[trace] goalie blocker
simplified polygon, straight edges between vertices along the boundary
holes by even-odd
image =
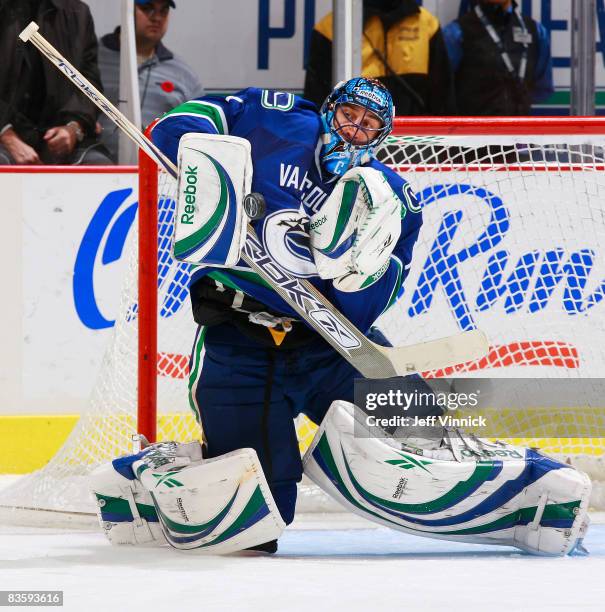
[[[211,265],[215,267],[233,267],[239,261],[242,248],[246,239],[247,226],[249,219],[244,206],[244,194],[249,194],[252,181],[252,165],[249,141],[235,136],[194,133],[187,133],[179,141],[178,163],[177,208],[173,249],[175,259],[197,264]]]

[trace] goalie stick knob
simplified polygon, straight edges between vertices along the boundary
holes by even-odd
[[[243,200],[243,207],[250,220],[257,220],[263,218],[266,212],[266,202],[264,196],[257,192],[253,192],[246,195]]]
[[[39,26],[33,21],[19,34],[19,38],[24,42],[29,41],[33,34],[34,34],[39,30]]]

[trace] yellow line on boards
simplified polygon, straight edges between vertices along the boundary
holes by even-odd
[[[25,474],[44,467],[63,445],[79,419],[79,415],[0,415],[0,474]],[[121,415],[109,415],[90,422],[91,427],[85,439],[80,441],[84,452],[82,457],[76,457],[75,461],[90,461],[92,456],[107,456],[108,460],[124,453],[124,440],[128,440],[136,430],[134,418]],[[168,414],[159,415],[157,439],[185,442],[200,438],[201,434],[193,414]],[[98,453],[94,452],[94,446],[103,447]]]
[[[24,474],[43,467],[57,452],[73,429],[80,415],[40,415],[8,416],[0,415],[0,474]]]
[[[63,445],[79,419],[79,415],[0,415],[0,474],[25,474],[44,467]],[[84,439],[74,443],[85,451],[81,457],[75,457],[75,461],[93,460],[104,455],[108,460],[124,453],[125,443],[136,430],[133,417],[127,418],[122,415],[98,416],[98,422],[86,423],[91,426]],[[511,427],[511,438],[505,439],[510,443],[521,446],[540,447],[545,453],[563,456],[600,456],[605,454],[605,437],[591,438],[581,437],[569,427],[565,436],[559,438],[540,436],[539,432],[524,431],[524,437],[513,437],[515,429]],[[192,414],[175,414],[161,414],[158,419],[157,439],[185,442],[201,438],[201,432]],[[298,423],[297,432],[302,453],[309,445],[318,427],[306,419]]]

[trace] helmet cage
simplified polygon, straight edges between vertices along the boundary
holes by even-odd
[[[357,78],[339,84],[327,98],[321,108],[320,113],[327,137],[322,152],[322,162],[328,171],[337,174],[343,174],[347,170],[364,162],[371,157],[372,153],[386,138],[392,130],[394,111],[391,95],[381,83],[375,79]],[[336,117],[338,107],[346,104],[363,108],[366,112],[358,122],[350,121],[339,123]],[[369,111],[382,121],[382,127],[375,129],[360,124]],[[357,128],[352,138],[348,139],[343,133],[343,128],[349,126]],[[366,142],[354,142],[359,136],[366,136]]]

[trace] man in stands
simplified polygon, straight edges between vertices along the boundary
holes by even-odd
[[[144,128],[156,118],[185,101],[203,95],[204,91],[196,73],[188,66],[184,60],[165,47],[162,41],[168,29],[171,9],[177,8],[173,0],[135,0],[135,31],[142,124]],[[99,65],[106,95],[112,103],[117,104],[119,93],[120,69],[120,27],[113,32],[102,37],[99,42]],[[103,114],[99,120],[103,129],[102,140],[109,150],[113,161],[118,162],[118,128]]]
[[[379,79],[391,92],[397,116],[422,115],[453,115],[454,103],[453,81],[439,20],[415,0],[363,0],[363,31],[361,43],[362,76]],[[303,96],[320,106],[332,87],[333,14],[329,13],[315,25],[311,37]]]
[[[541,24],[521,14],[517,2],[513,0],[475,0],[467,13],[446,26],[443,31],[455,79],[457,113],[461,115],[478,115],[513,116],[530,114],[532,104],[544,100],[553,92],[552,66],[548,34]]]

